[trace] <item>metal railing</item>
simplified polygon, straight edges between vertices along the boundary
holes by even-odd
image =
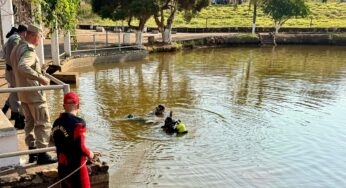
[[[125,49],[136,48],[139,46],[135,45],[131,45],[129,46],[123,46],[117,47],[101,48],[90,49],[80,50],[75,50],[71,52],[73,53],[84,52],[88,52],[95,51],[96,54],[96,51],[110,50],[114,50],[116,49],[120,51],[122,50],[120,49]]]
[[[11,88],[0,88],[0,93],[12,93],[24,91],[33,91],[52,90],[57,90],[62,89],[64,93],[65,94],[69,92],[70,91],[70,87],[69,84],[67,84],[52,76],[53,75],[46,74],[45,76],[58,85],[42,86],[23,87]],[[55,147],[48,147],[46,148],[35,149],[33,150],[21,151],[6,153],[2,153],[0,154],[0,158],[5,158],[23,155],[30,154],[34,154],[52,151],[56,151]]]
[[[123,49],[127,49],[136,48],[141,49],[141,44],[137,44],[136,42],[131,41],[131,36],[127,36],[129,37],[127,42],[123,41],[122,42],[122,37],[126,34],[130,35],[135,33],[118,33],[108,32],[106,29],[106,33],[94,34],[87,34],[71,35],[71,39],[73,37],[88,37],[89,36],[91,40],[81,42],[78,42],[77,46],[78,46],[76,50],[72,50],[71,53],[88,52],[94,52],[96,55],[98,51],[107,50],[117,50],[121,51]],[[89,48],[84,46],[79,46],[79,44],[83,44],[84,43],[91,43],[92,47],[89,46]],[[97,36],[98,38],[100,36],[105,36],[105,38],[101,40],[97,40]],[[113,39],[115,42],[109,42]],[[111,36],[113,33],[113,38]],[[78,48],[82,48],[83,49],[78,49]],[[79,41],[78,38],[77,39],[77,41]]]
[[[0,93],[14,93],[24,91],[32,91],[49,90],[57,90],[62,89],[64,92],[64,94],[68,93],[70,89],[69,86],[69,84],[66,84],[63,82],[48,74],[46,74],[46,78],[47,77],[52,81],[59,85],[41,86],[21,87],[11,88],[2,88],[0,89]]]
[[[21,151],[5,153],[1,153],[0,155],[0,159],[3,158],[8,158],[22,155],[35,154],[47,152],[56,151],[56,148],[54,147],[46,147],[48,148],[44,148],[29,150]]]

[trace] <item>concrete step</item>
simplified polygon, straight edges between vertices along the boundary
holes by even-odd
[[[79,73],[77,72],[57,72],[53,74],[54,77],[65,83],[70,84],[76,84],[77,87],[79,84]]]
[[[273,36],[269,35],[262,35],[260,36],[261,42],[261,44],[266,44],[275,45],[275,40]]]

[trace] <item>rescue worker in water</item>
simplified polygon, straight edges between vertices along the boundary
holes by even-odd
[[[188,131],[185,126],[180,120],[176,120],[176,121],[171,117],[173,117],[173,113],[171,110],[169,117],[166,118],[164,124],[164,126],[160,127],[168,134],[172,134],[176,133],[180,135],[182,135],[188,133]]]

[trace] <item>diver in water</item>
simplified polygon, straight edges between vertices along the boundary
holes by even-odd
[[[157,105],[159,106],[155,107],[155,110],[154,110],[143,117],[139,117],[132,114],[129,114],[127,117],[128,120],[131,120],[146,123],[159,123],[163,122],[164,119],[168,116],[166,112],[165,111],[165,107],[162,105]]]
[[[149,113],[149,115],[154,115],[158,117],[164,117],[165,115],[165,107],[162,105],[158,105],[153,112]]]
[[[173,114],[173,113],[171,110],[169,117],[166,118],[164,124],[164,126],[160,127],[168,134],[172,134],[177,133],[177,135],[180,135],[188,133],[188,132],[185,126],[180,120],[176,120],[176,121],[172,118]]]

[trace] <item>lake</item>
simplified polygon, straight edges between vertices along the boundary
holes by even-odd
[[[346,47],[318,46],[280,46],[276,47],[242,47],[203,49],[174,53],[163,53],[150,55],[147,60],[131,62],[106,64],[80,69],[80,87],[72,89],[80,94],[81,101],[81,116],[86,120],[88,128],[87,145],[93,150],[102,151],[104,160],[110,165],[111,187],[304,187],[345,187],[346,180]],[[162,124],[147,124],[125,120],[128,113],[143,116],[155,108],[159,104],[166,105],[166,111],[173,111],[173,117],[182,121],[190,132],[185,136],[167,135],[161,128]],[[62,91],[50,91],[49,97],[52,120],[61,112]]]

